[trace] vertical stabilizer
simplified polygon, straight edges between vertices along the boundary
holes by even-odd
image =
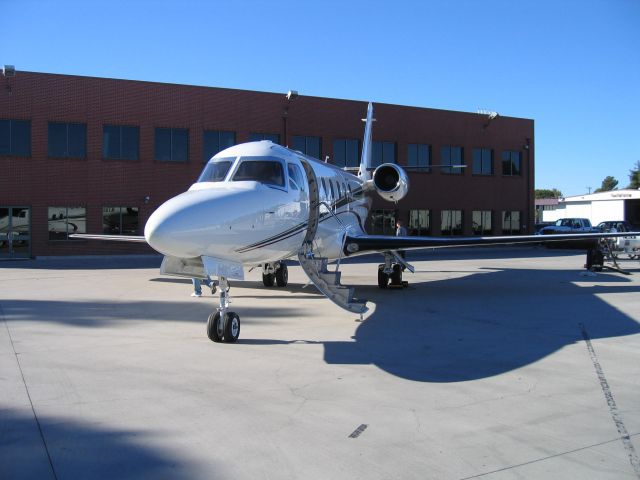
[[[372,143],[372,125],[374,120],[373,117],[373,107],[371,102],[369,102],[367,110],[367,118],[362,120],[365,121],[365,129],[362,150],[361,162],[359,167],[358,176],[361,180],[366,181],[371,178],[370,167],[371,169]]]

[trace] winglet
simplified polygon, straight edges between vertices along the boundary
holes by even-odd
[[[367,115],[366,119],[362,119],[366,122],[362,149],[362,155],[358,173],[358,177],[365,182],[371,178],[370,172],[372,149],[372,124],[374,120],[373,117],[373,107],[371,102],[368,102]]]

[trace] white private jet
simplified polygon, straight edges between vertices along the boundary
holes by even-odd
[[[371,149],[373,106],[368,104],[361,162],[357,175],[269,141],[250,142],[225,149],[210,159],[197,181],[187,191],[163,203],[147,220],[144,236],[134,236],[77,234],[72,236],[92,239],[145,242],[164,255],[160,273],[192,278],[207,278],[216,282],[219,290],[219,306],[208,318],[207,335],[214,342],[236,342],[240,332],[240,317],[229,309],[229,279],[244,279],[244,267],[261,267],[264,286],[286,286],[289,280],[285,259],[296,258],[311,281],[321,292],[340,307],[361,315],[367,311],[366,302],[354,299],[353,289],[340,284],[339,260],[349,256],[377,252],[384,254],[384,263],[378,267],[378,284],[380,288],[402,285],[402,271],[406,268],[413,272],[413,268],[398,254],[398,250],[543,242],[621,236],[623,234],[570,234],[547,236],[534,235],[487,237],[405,237],[367,235],[363,226],[371,204],[370,193],[376,192],[385,200],[397,202],[407,194],[410,184],[406,172],[397,164],[384,164],[371,169]],[[338,259],[336,270],[328,271],[327,262]]]

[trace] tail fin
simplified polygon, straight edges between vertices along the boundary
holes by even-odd
[[[371,175],[369,170],[371,166],[372,146],[372,124],[375,119],[373,119],[373,107],[371,102],[369,102],[367,110],[367,115],[366,119],[362,119],[366,122],[362,149],[362,154],[358,174],[358,176],[361,180],[366,181],[370,179]]]

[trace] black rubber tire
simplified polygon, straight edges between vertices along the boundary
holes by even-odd
[[[285,263],[281,263],[278,269],[276,270],[275,275],[276,283],[278,287],[283,287],[287,286],[288,282],[288,268],[286,264]]]
[[[217,343],[222,342],[224,337],[224,333],[222,330],[221,320],[220,316],[220,312],[214,312],[208,317],[207,326],[207,335],[210,340]]]
[[[388,285],[389,281],[389,275],[387,275],[384,271],[384,265],[379,265],[378,270],[378,284],[379,288],[384,289],[386,289]]]
[[[394,264],[392,268],[393,268],[393,271],[390,276],[390,283],[395,286],[401,285],[402,283],[402,266],[399,264]]]
[[[226,324],[224,334],[224,342],[229,343],[234,343],[238,340],[240,332],[240,319],[238,315],[234,312],[226,312]]]
[[[275,283],[275,274],[271,273],[269,274],[263,274],[262,277],[263,283],[265,287],[273,287]]]

